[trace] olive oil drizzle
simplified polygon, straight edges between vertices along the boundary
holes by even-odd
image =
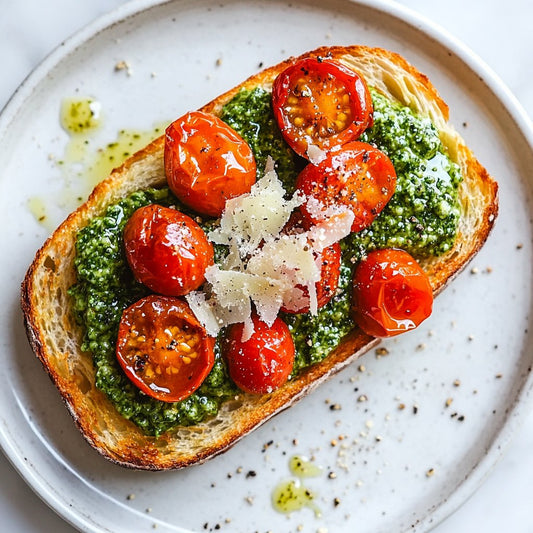
[[[76,175],[86,190],[84,196],[111,173],[113,169],[118,167],[130,156],[145,146],[155,138],[163,133],[167,123],[155,125],[153,129],[143,130],[137,130],[121,129],[114,140],[103,146],[94,146],[94,134],[103,124],[101,105],[90,97],[77,99],[69,98],[62,101],[60,119],[63,128],[70,136],[63,158],[57,163],[66,169],[71,177]]]
[[[59,221],[52,221],[51,213],[58,208],[62,211],[72,212],[84,201],[95,186],[109,175],[113,169],[119,167],[125,160],[164,132],[167,122],[155,124],[153,128],[145,130],[137,129],[121,129],[113,140],[104,145],[97,144],[96,137],[100,132],[105,119],[101,103],[91,97],[64,98],[60,104],[59,117],[60,125],[69,136],[61,158],[49,156],[61,173],[62,182],[60,192],[49,198],[38,196],[29,198],[27,206],[37,222],[48,229],[53,229]]]

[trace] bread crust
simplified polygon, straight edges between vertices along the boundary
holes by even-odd
[[[331,376],[351,363],[380,342],[355,328],[326,359],[310,367],[270,395],[254,396],[242,393],[225,403],[216,417],[196,426],[175,428],[158,437],[145,436],[136,425],[122,417],[103,393],[95,387],[91,354],[81,352],[82,333],[74,318],[67,291],[75,281],[74,259],[76,234],[94,217],[101,215],[107,206],[136,190],[164,185],[165,181],[163,165],[164,136],[161,136],[131,157],[95,188],[85,203],[69,216],[39,250],[22,283],[21,302],[28,339],[32,348],[58,389],[69,411],[84,437],[101,455],[122,466],[147,470],[177,469],[202,462],[225,451],[248,433],[293,404]],[[204,106],[203,111],[219,114],[222,107],[242,88],[262,87],[269,90],[276,75],[289,65],[304,57],[331,57],[359,72],[380,92],[431,118],[451,156],[460,166],[464,177],[460,191],[462,214],[455,246],[445,255],[422,262],[435,294],[439,293],[465,266],[483,245],[495,221],[498,210],[497,185],[454,130],[448,124],[448,108],[428,79],[400,56],[386,50],[361,46],[323,47],[259,72]]]

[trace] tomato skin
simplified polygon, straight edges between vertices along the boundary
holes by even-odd
[[[193,314],[186,302],[178,298],[154,295],[150,295],[138,301],[124,311],[119,326],[116,354],[118,361],[128,378],[144,393],[156,399],[166,402],[177,402],[190,396],[202,383],[214,365],[214,349],[215,339],[209,336]]]
[[[293,368],[295,351],[291,334],[287,326],[280,318],[276,319],[271,327],[260,320],[257,316],[253,316],[254,332],[249,340],[242,341],[244,324],[233,324],[229,329],[223,352],[228,364],[228,370],[231,378],[240,389],[248,393],[257,394],[271,393],[285,383]]]
[[[165,172],[169,186],[176,196],[185,204],[201,214],[216,217],[220,216],[228,199],[249,192],[256,179],[256,163],[250,147],[233,129],[214,115],[198,111],[194,111],[186,114],[169,125],[166,130],[164,156]]]
[[[345,206],[353,212],[355,217],[351,230],[355,232],[359,231],[370,225],[374,219],[386,205],[394,193],[396,185],[396,173],[392,163],[386,154],[369,144],[358,141],[354,141],[343,146],[340,150],[331,153],[317,165],[308,164],[299,175],[296,182],[296,188],[310,198],[314,198],[325,208],[333,206]],[[311,213],[305,204],[300,207],[304,216],[313,222],[317,222],[317,214]]]
[[[372,100],[365,82],[356,72],[333,60],[317,58],[308,58],[299,61],[285,69],[274,81],[272,92],[273,111],[284,138],[294,151],[305,158],[309,158],[308,150],[310,146],[315,146],[322,150],[327,151],[357,139],[363,131],[373,124],[373,109]]]
[[[126,257],[136,279],[155,292],[171,296],[180,296],[198,288],[205,280],[205,269],[214,262],[214,250],[205,233],[197,223],[186,215],[174,209],[153,204],[141,208],[134,212],[124,228],[124,241]]]
[[[396,249],[384,249],[371,252],[355,269],[353,284],[353,315],[356,322],[367,334],[377,337],[391,337],[415,328],[432,314],[433,292],[427,276],[413,257],[405,251]]]
[[[321,279],[315,283],[317,302],[317,308],[319,309],[327,304],[335,294],[338,284],[340,274],[341,260],[341,248],[338,242],[324,249],[319,253],[315,253],[315,260],[320,263],[321,269]],[[288,234],[302,232],[311,227],[299,212],[295,212],[284,229],[283,232]],[[300,314],[307,313],[311,310],[309,305],[300,305],[296,302],[282,306],[280,311],[291,314]],[[308,290],[306,286],[296,285],[304,294],[306,298],[309,298]]]

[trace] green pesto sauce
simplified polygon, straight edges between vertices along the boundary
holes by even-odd
[[[150,292],[135,280],[125,258],[122,235],[124,226],[135,210],[149,204],[174,205],[186,212],[167,188],[159,190],[151,189],[137,192],[109,207],[103,216],[96,218],[86,227],[79,232],[77,240],[75,266],[77,270],[77,282],[69,291],[75,303],[75,312],[80,323],[84,326],[85,334],[82,350],[91,352],[96,370],[96,386],[105,392],[121,414],[134,422],[148,434],[158,435],[174,426],[198,423],[207,417],[218,413],[219,403],[236,391],[229,379],[217,344],[215,353],[216,359],[213,369],[200,388],[185,400],[173,403],[161,402],[146,395],[133,385],[122,371],[115,356],[115,346],[122,310]]]
[[[374,109],[374,126],[362,135],[361,140],[374,144],[387,154],[393,163],[397,174],[397,181],[395,193],[383,211],[368,228],[350,237],[349,245],[352,249],[369,250],[392,247],[402,248],[417,258],[442,255],[453,246],[460,213],[458,198],[458,186],[462,178],[458,165],[450,161],[430,119],[416,117],[408,108],[393,103],[372,90]]]
[[[270,156],[274,161],[277,174],[289,196],[293,194],[295,186],[295,173],[304,166],[303,160],[292,151],[285,142],[278,127],[272,111],[271,93],[259,88],[251,90],[242,90],[229,102],[223,108],[221,118],[244,138],[252,149],[256,160],[258,178],[263,177],[266,160]]]
[[[306,367],[322,360],[353,327],[350,310],[352,268],[362,254],[375,248],[400,247],[419,257],[442,254],[453,245],[459,215],[457,187],[461,179],[458,167],[449,161],[435,129],[429,120],[417,117],[407,108],[392,103],[373,91],[374,125],[361,139],[374,144],[389,155],[395,166],[398,177],[396,191],[390,202],[369,228],[346,238],[342,244],[343,258],[337,295],[315,315],[282,315],[292,333],[296,350],[293,377]],[[231,383],[217,342],[215,366],[200,388],[187,399],[174,403],[162,402],[149,397],[137,389],[122,372],[115,357],[115,344],[122,310],[149,292],[142,285],[136,282],[127,264],[123,249],[122,233],[125,223],[137,208],[153,203],[176,206],[186,212],[173,195],[166,189],[139,191],[109,207],[103,216],[95,219],[78,233],[76,264],[79,280],[70,290],[79,322],[85,329],[83,349],[92,353],[96,370],[96,383],[109,397],[121,414],[135,423],[148,434],[158,435],[175,426],[195,424],[217,413],[220,403],[236,392],[235,386]],[[289,194],[293,191],[295,179],[302,165],[301,159],[293,155],[284,142],[272,114],[270,94],[262,89],[243,90],[223,109],[222,118],[237,131],[252,146],[260,176],[268,155],[276,161],[276,169]],[[220,258],[224,253],[224,247],[217,246],[215,257]],[[203,224],[206,230],[216,222],[210,221]]]

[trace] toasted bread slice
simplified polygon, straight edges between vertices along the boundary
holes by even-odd
[[[74,265],[76,234],[94,217],[102,214],[106,207],[136,190],[165,185],[163,162],[164,137],[160,137],[130,158],[108,178],[97,186],[86,202],[67,218],[38,252],[22,284],[22,305],[28,337],[33,349],[54,382],[85,439],[102,455],[123,466],[151,470],[175,469],[202,462],[226,450],[249,432],[297,401],[333,374],[345,367],[379,342],[355,328],[327,358],[304,371],[272,394],[256,396],[241,394],[223,405],[217,416],[193,427],[177,427],[158,437],[145,436],[136,425],[120,416],[103,392],[96,388],[91,354],[82,352],[80,348],[83,334],[75,320],[67,290],[76,280]],[[497,185],[448,123],[448,108],[426,77],[396,54],[381,49],[354,46],[322,48],[301,56],[330,56],[362,74],[368,83],[383,94],[408,106],[421,115],[430,116],[451,158],[460,165],[464,178],[460,188],[461,217],[455,245],[447,254],[422,261],[436,295],[464,267],[485,242],[497,214]],[[201,108],[216,114],[242,88],[262,87],[269,90],[278,73],[298,58],[292,58],[280,64],[262,71]]]

